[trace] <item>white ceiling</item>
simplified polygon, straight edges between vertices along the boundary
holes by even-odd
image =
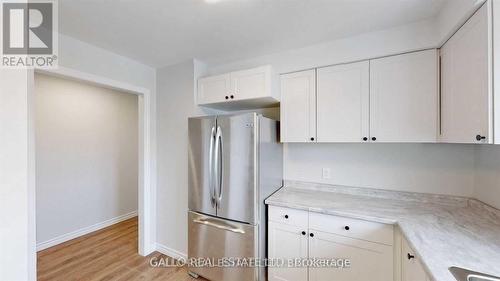
[[[116,1],[108,0],[60,0],[59,5],[59,28],[62,33],[155,67],[167,66],[190,58],[216,61],[228,56],[232,58],[245,58],[300,47],[367,32],[410,23],[435,16],[446,0],[208,0],[129,0]]]

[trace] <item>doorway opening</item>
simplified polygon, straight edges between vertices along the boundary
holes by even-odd
[[[155,250],[154,235],[154,208],[151,166],[151,129],[150,94],[149,90],[113,80],[60,67],[56,70],[33,71],[31,77],[35,101],[31,110],[34,117],[34,134],[32,138],[36,165],[35,192],[36,203],[31,206],[33,215],[36,219],[36,251],[57,251],[68,245],[79,244],[93,234],[107,231],[117,226],[130,231],[128,242],[132,241],[134,255],[146,256]]]

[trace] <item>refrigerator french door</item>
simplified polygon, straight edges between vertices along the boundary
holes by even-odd
[[[266,258],[266,215],[264,201],[267,197],[282,186],[282,147],[279,141],[279,126],[278,122],[254,113],[235,115],[189,118],[189,172],[188,189],[189,193],[188,208],[188,257],[217,260],[224,258],[236,259],[241,258]],[[238,280],[265,280],[265,268],[253,267],[192,266],[188,268],[193,275],[200,275],[212,281]]]

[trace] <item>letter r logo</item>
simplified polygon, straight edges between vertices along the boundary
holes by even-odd
[[[52,54],[53,48],[53,10],[51,2],[37,2],[31,3],[3,3],[3,54],[10,54],[25,55],[32,54]]]

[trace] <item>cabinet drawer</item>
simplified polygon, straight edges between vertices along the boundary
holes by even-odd
[[[393,281],[394,267],[393,250],[392,246],[355,239],[335,234],[320,232],[322,231],[310,231],[315,235],[309,238],[309,258],[321,258],[325,259],[338,258],[342,258],[350,260],[351,264],[350,268],[342,269],[331,267],[309,267],[309,281],[330,281],[334,280],[343,281]],[[417,281],[425,281],[423,279]]]
[[[380,243],[388,245],[393,245],[393,240],[394,230],[392,225],[378,223],[355,219],[343,217],[327,215],[316,213],[310,213],[309,218],[309,228],[312,230],[317,230],[325,232],[332,233],[352,238],[360,239],[372,242]]]
[[[292,209],[272,206],[269,206],[269,211],[268,216],[270,221],[291,225],[296,226],[307,228],[308,224],[308,212],[306,211]]]

